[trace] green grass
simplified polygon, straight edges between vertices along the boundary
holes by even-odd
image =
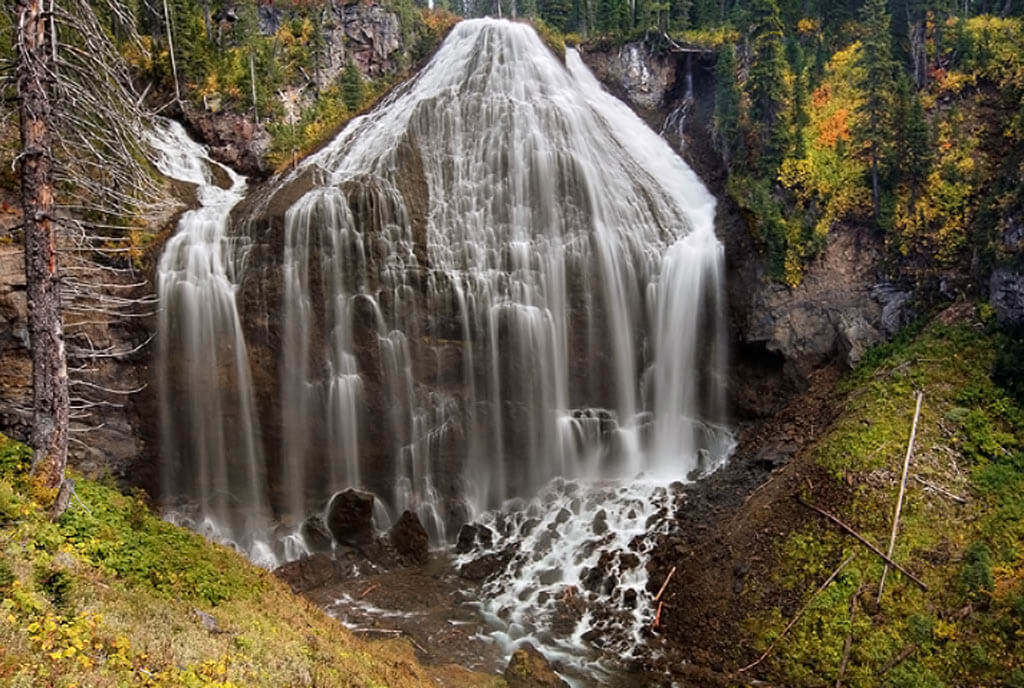
[[[0,434],[0,685],[18,687],[196,686],[227,688],[237,686],[358,686],[385,688],[446,685],[501,686],[502,680],[452,667],[425,668],[419,665],[408,642],[402,640],[367,642],[356,638],[316,607],[295,595],[269,573],[253,566],[238,554],[157,518],[138,497],[121,494],[114,488],[75,476],[77,497],[58,523],[51,523],[35,501],[28,472],[30,451]],[[203,627],[196,609],[213,615],[223,633],[212,634]]]
[[[925,580],[927,593],[890,570],[881,604],[876,603],[882,563],[849,537],[815,520],[781,540],[772,579],[754,593],[764,600],[787,592],[804,602],[845,556],[856,555],[853,561],[827,590],[813,599],[804,615],[760,669],[774,684],[794,686],[834,686],[850,624],[851,596],[860,591],[852,626],[852,649],[842,685],[852,687],[1024,686],[1024,410],[1010,392],[992,380],[996,361],[1012,341],[985,326],[962,306],[958,317],[910,330],[895,341],[873,350],[839,386],[846,398],[839,420],[801,459],[823,466],[850,502],[833,506],[840,517],[883,549],[887,543],[918,388],[925,393],[894,559]],[[760,609],[746,621],[756,647],[767,648],[788,621],[776,610]],[[967,499],[966,505],[924,488],[914,475]]]

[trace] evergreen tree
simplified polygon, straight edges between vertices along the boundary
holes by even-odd
[[[774,174],[788,147],[787,126],[785,120],[786,88],[783,29],[776,0],[753,0],[749,9],[752,26],[751,44],[752,48],[752,61],[746,86],[751,108],[751,120],[760,141],[762,169],[766,174]]]
[[[350,111],[354,111],[358,110],[363,100],[364,90],[363,78],[359,70],[354,61],[350,58],[346,64],[341,77],[342,100]]]
[[[858,131],[858,139],[864,144],[870,159],[870,168],[874,219],[879,220],[881,201],[880,178],[880,166],[883,162],[885,146],[891,132],[891,94],[894,89],[894,68],[891,56],[890,35],[890,20],[885,0],[867,0],[862,11],[863,35],[859,64],[862,76],[859,88],[864,92],[864,101],[860,109],[861,121]]]
[[[911,189],[911,207],[913,207],[919,191],[923,186],[931,169],[933,158],[930,129],[919,95],[912,91],[908,77],[901,72],[896,83],[896,91],[893,112],[893,142],[889,174],[892,184],[904,183]]]
[[[717,25],[719,22],[719,3],[715,0],[691,0],[691,20],[690,24],[695,27],[708,27]]]
[[[618,19],[618,23],[619,31],[624,34],[628,34],[632,31],[633,23],[632,8],[628,0],[613,0],[616,6],[616,12]]]
[[[545,22],[555,28],[563,32],[567,31],[572,8],[571,0],[539,0],[538,5],[538,10],[540,18]]]
[[[619,29],[618,6],[622,4],[621,0],[598,0],[596,10],[596,28],[599,33],[604,34],[616,33]]]
[[[537,0],[519,0],[517,4],[518,15],[524,17],[537,17],[538,13]]]
[[[669,5],[669,28],[675,31],[684,30],[690,27],[690,15],[692,8],[693,0],[670,0]]]
[[[716,141],[725,164],[729,167],[739,146],[741,99],[737,75],[735,49],[731,43],[725,43],[720,47],[715,68],[715,107],[713,121],[713,127]]]
[[[787,57],[794,75],[793,82],[793,95],[791,105],[791,118],[793,150],[793,158],[803,158],[806,154],[804,135],[804,128],[811,122],[807,111],[808,89],[808,73],[805,54],[802,44],[796,40],[790,40],[787,44]]]

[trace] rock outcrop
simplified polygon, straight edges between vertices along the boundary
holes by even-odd
[[[1024,325],[1024,271],[1016,271],[1004,268],[993,271],[989,284],[990,301],[995,310],[997,319],[1002,325]]]
[[[645,111],[653,112],[668,106],[671,92],[675,87],[678,75],[678,64],[674,55],[656,54],[646,42],[641,40],[627,43],[613,50],[594,50],[585,52],[584,60],[594,73],[610,90],[635,108]]]
[[[266,177],[271,171],[264,160],[271,141],[269,134],[264,126],[256,124],[253,119],[234,112],[214,112],[185,105],[182,114],[196,138],[206,143],[210,150],[211,157],[245,175],[252,177]]]

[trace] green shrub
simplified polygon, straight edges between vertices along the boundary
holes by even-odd
[[[31,466],[32,452],[30,448],[20,443],[13,441],[0,433],[0,475],[16,477],[26,474]]]
[[[1016,332],[1015,336],[1007,337],[1004,343],[997,352],[993,367],[993,381],[1002,388],[1019,403],[1024,404],[1024,332]]]
[[[65,609],[69,607],[72,599],[72,576],[66,571],[57,568],[56,570],[41,570],[38,575],[38,586],[57,609]]]
[[[16,577],[9,563],[6,558],[0,558],[0,591],[6,591],[15,581]]]
[[[970,545],[966,552],[963,567],[960,574],[960,581],[963,591],[975,602],[987,603],[994,588],[994,581],[992,555],[987,545],[983,543],[975,542]]]
[[[15,491],[13,486],[5,479],[0,479],[0,524],[11,522],[17,519],[20,513],[21,507],[21,501]]]

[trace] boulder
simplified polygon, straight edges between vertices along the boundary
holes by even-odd
[[[406,509],[389,531],[390,541],[399,555],[416,563],[425,563],[429,557],[429,537],[419,518],[412,512]]]
[[[456,544],[456,553],[463,554],[468,553],[479,546],[488,549],[493,545],[494,533],[491,529],[484,525],[480,524],[469,523],[462,526],[459,531]]]
[[[308,518],[303,522],[300,528],[300,533],[308,549],[312,552],[326,552],[330,551],[332,544],[332,538],[322,517],[316,515]]]
[[[544,656],[529,643],[524,643],[514,652],[504,673],[504,677],[509,688],[569,688],[569,684],[558,676]]]
[[[509,547],[503,550],[486,554],[462,566],[459,570],[459,575],[467,580],[476,581],[483,581],[504,571],[508,566],[514,554],[514,547]]]
[[[852,368],[857,364],[869,348],[883,341],[882,335],[859,313],[839,315],[838,331],[842,348],[845,354],[845,363]]]
[[[334,560],[322,553],[318,553],[282,565],[273,571],[274,575],[289,585],[294,593],[300,593],[320,587],[341,577],[343,573],[341,566]]]
[[[327,528],[337,543],[358,546],[371,544],[374,534],[373,519],[373,510],[374,498],[372,494],[355,490],[350,488],[333,496],[329,503],[327,511]]]

